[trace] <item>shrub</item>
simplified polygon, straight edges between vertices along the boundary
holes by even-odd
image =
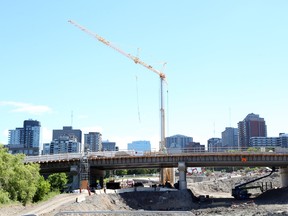
[[[33,202],[37,202],[42,200],[47,196],[50,191],[50,184],[49,182],[45,180],[43,176],[42,175],[39,179],[36,192],[33,198]]]
[[[2,189],[0,189],[0,203],[2,204],[6,204],[10,202],[9,193],[5,191]]]
[[[66,185],[68,181],[66,173],[55,173],[48,176],[48,182],[49,182],[51,186],[51,190],[54,191],[62,191],[64,190]]]

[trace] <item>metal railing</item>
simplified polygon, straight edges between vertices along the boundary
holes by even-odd
[[[88,152],[87,157],[91,159],[101,157],[129,157],[161,156],[181,155],[202,154],[229,154],[234,155],[232,154],[247,153],[259,154],[268,153],[273,153],[277,154],[288,153],[288,148],[275,147],[263,148],[237,148],[239,147],[232,148],[218,147],[214,148],[210,151],[205,150],[201,149],[181,148],[169,148],[166,152],[152,151],[145,151],[140,153],[142,154],[137,154],[137,152],[133,150],[106,151],[96,152]],[[67,153],[63,154],[46,155],[32,156],[27,156],[24,161],[27,163],[31,162],[60,161],[80,160],[84,155],[83,153]]]
[[[40,162],[47,161],[54,161],[67,160],[65,161],[73,160],[77,159],[77,160],[81,158],[82,157],[82,153],[67,153],[63,154],[59,154],[49,155],[29,156],[25,157],[25,160],[23,160],[27,163],[31,162],[35,162],[42,161]]]

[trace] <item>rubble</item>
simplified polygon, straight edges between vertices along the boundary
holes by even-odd
[[[118,193],[96,193],[91,196],[87,196],[85,200],[79,203],[75,202],[65,203],[51,211],[40,215],[47,216],[51,216],[61,212],[98,212],[97,215],[101,215],[100,212],[107,211],[125,215],[125,212],[130,215],[160,215],[159,211],[166,215],[168,211],[170,215],[195,215],[199,216],[218,215],[240,216],[283,215],[288,215],[288,188],[280,188],[280,174],[275,173],[267,179],[262,179],[261,181],[273,182],[273,189],[260,194],[256,190],[253,198],[245,200],[235,200],[231,195],[231,191],[234,186],[240,183],[251,179],[257,177],[256,175],[240,176],[231,177],[227,176],[215,175],[211,178],[207,177],[203,178],[201,182],[195,182],[192,176],[187,177],[188,189],[181,191],[173,190],[169,191],[159,191],[155,190],[148,191],[137,189],[130,192]],[[1,207],[1,215],[22,215],[15,209],[12,211]],[[45,205],[49,205],[52,201],[48,201]]]

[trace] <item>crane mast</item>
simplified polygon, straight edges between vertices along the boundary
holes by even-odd
[[[125,52],[118,48],[102,37],[95,33],[90,31],[82,26],[71,20],[67,21],[72,24],[78,28],[91,36],[95,38],[102,43],[106,45],[120,53],[130,59],[134,61],[134,63],[139,64],[150,70],[155,73],[160,77],[160,105],[161,125],[160,123],[161,131],[161,140],[159,144],[159,151],[164,151],[165,147],[166,147],[165,142],[165,115],[164,106],[163,89],[163,85],[166,78],[165,74],[158,70],[157,70],[150,65],[144,62],[137,57]]]

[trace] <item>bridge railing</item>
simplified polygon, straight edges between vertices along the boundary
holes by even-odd
[[[178,155],[197,154],[216,154],[214,153],[223,154],[229,154],[250,153],[257,154],[257,153],[261,154],[266,153],[275,153],[279,154],[284,153],[288,154],[288,148],[274,147],[262,148],[264,147],[258,148],[237,148],[239,147],[232,148],[219,147],[210,149],[210,151],[202,149],[193,148],[168,148],[165,152],[153,151],[143,151],[139,152],[132,150],[107,151],[93,152],[88,152],[87,156],[88,158],[107,157],[119,157],[152,156]],[[80,160],[84,154],[82,153],[66,153],[64,154],[45,155],[33,156],[28,156],[24,159],[26,163],[33,162],[58,161],[61,160],[65,160],[67,161],[75,159]]]
[[[203,153],[207,154],[212,153],[210,154],[221,153],[237,154],[240,153],[257,153],[261,154],[264,153],[288,153],[288,148],[278,147],[273,146],[269,146],[267,147],[213,147],[208,150],[201,148],[167,148],[167,154],[169,155],[182,154],[199,154]]]
[[[66,154],[61,154],[45,155],[33,156],[29,156],[25,157],[24,161],[27,163],[31,162],[46,161],[50,161],[65,160],[70,161],[68,160],[79,159],[82,157],[82,153],[64,153]]]
[[[144,153],[143,151],[127,150],[120,150],[118,151],[104,151],[94,152],[90,152],[88,153],[88,157],[112,157],[119,156],[117,157],[126,156],[140,156],[144,155]]]

